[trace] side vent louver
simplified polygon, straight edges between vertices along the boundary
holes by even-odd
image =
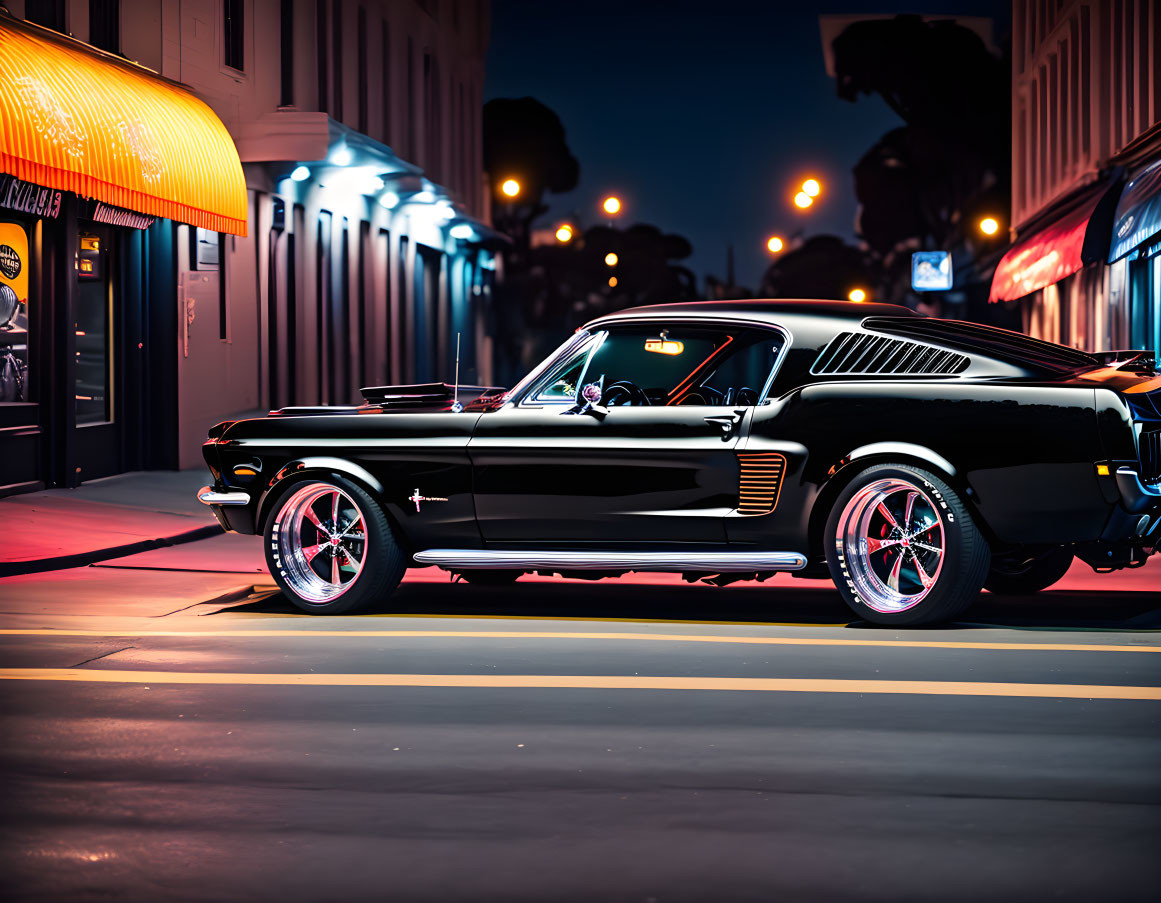
[[[774,510],[777,504],[786,463],[785,457],[777,453],[748,453],[742,452],[737,454],[740,466],[738,513],[745,515],[757,515],[766,514]]]
[[[835,337],[823,350],[812,366],[811,373],[819,375],[867,374],[922,375],[945,375],[959,373],[969,366],[969,358],[955,352],[890,337],[856,333],[844,333]]]

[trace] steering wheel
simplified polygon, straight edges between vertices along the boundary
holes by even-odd
[[[733,403],[742,406],[752,406],[757,405],[759,400],[757,391],[749,387],[743,387],[738,390]]]
[[[630,380],[622,380],[613,383],[606,388],[602,397],[602,401],[607,407],[633,405],[642,406],[651,404],[645,392],[638,386]]]

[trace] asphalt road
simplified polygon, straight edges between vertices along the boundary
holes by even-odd
[[[941,630],[896,632],[850,623],[835,594],[817,585],[715,589],[665,579],[593,583],[528,581],[500,590],[425,580],[407,583],[387,615],[323,619],[297,615],[278,597],[168,611],[167,604],[46,616],[0,604],[0,800],[4,800],[0,877],[7,900],[721,901],[726,900],[1156,900],[1161,875],[1161,591],[1099,593],[1064,589],[1027,602],[985,596],[966,622]],[[18,590],[0,583],[0,603]]]

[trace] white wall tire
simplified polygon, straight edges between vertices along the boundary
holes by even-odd
[[[877,624],[917,626],[949,620],[959,615],[976,599],[988,573],[991,551],[956,492],[938,476],[908,464],[879,464],[862,471],[839,494],[828,518],[825,536],[826,558],[831,575],[843,600],[861,618]]]
[[[270,512],[264,534],[264,548],[270,573],[286,596],[296,607],[312,614],[346,614],[364,610],[393,591],[405,572],[405,558],[379,505],[362,487],[337,475],[322,475],[298,481],[282,490]]]

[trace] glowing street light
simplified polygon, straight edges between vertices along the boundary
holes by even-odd
[[[567,224],[563,224],[555,231],[555,236],[558,242],[563,243],[568,243],[572,239],[574,234],[571,226]]]
[[[618,280],[616,276],[613,276],[608,278],[608,284],[610,288],[614,288],[618,285]]]
[[[518,181],[510,178],[504,181],[500,187],[503,194],[510,198],[514,198],[520,193],[521,187]]]
[[[795,205],[801,209],[805,209],[811,206],[813,202],[813,198],[804,191],[799,191],[794,198]]]
[[[618,262],[618,258],[617,253],[609,252],[604,259],[607,266],[612,267],[616,266]]]
[[[812,198],[817,197],[821,191],[821,185],[816,179],[809,179],[804,181],[801,187],[803,193]]]
[[[775,235],[770,237],[766,243],[766,247],[771,254],[776,254],[782,251],[784,247],[784,242],[780,237]]]
[[[848,298],[851,302],[858,303],[864,302],[867,298],[867,292],[861,288],[854,288],[848,293]]]
[[[995,235],[998,231],[1000,226],[998,220],[992,217],[985,217],[978,222],[978,227],[983,234],[990,236]]]
[[[614,216],[620,212],[622,205],[620,200],[615,196],[609,196],[603,200],[602,207],[605,213],[610,216]]]

